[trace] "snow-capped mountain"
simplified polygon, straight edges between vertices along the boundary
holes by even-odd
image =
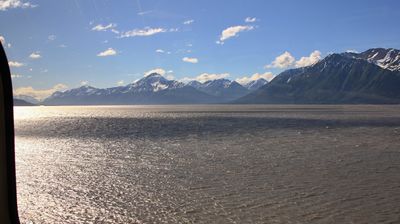
[[[350,53],[332,54],[315,64],[311,66],[287,70],[281,73],[268,84],[236,101],[238,103],[288,103],[337,104],[344,103],[348,104],[359,103],[383,104],[400,103],[400,71],[395,70],[387,64],[383,65],[382,62],[397,61],[396,56],[391,60],[384,59],[393,56],[393,50],[388,50],[385,57],[379,54],[385,54],[372,49],[360,54]],[[364,58],[357,55],[364,55]]]
[[[245,95],[250,92],[247,89],[235,81],[233,81],[226,79],[218,79],[214,80],[210,80],[203,83],[196,81],[192,81],[187,84],[187,85],[195,88],[210,95],[220,98],[221,102],[225,102],[236,99]]]
[[[258,89],[268,83],[268,81],[262,78],[255,80],[249,82],[245,84],[243,84],[244,87],[251,91],[254,91]]]
[[[188,86],[191,86],[197,89],[201,88],[203,84],[201,82],[194,80],[187,83]]]
[[[97,88],[89,86],[85,86],[61,92],[56,92],[43,101],[45,105],[85,105],[118,104],[162,104],[213,103],[218,102],[218,99],[183,83],[172,80],[168,80],[155,72],[129,85],[104,89]]]
[[[400,50],[395,49],[391,48],[386,49],[384,48],[375,48],[367,50],[361,53],[344,53],[344,54],[349,56],[355,58],[363,59],[376,64],[377,65],[385,69],[387,69],[393,71],[400,71]]]
[[[151,92],[156,92],[168,89],[176,89],[181,88],[185,85],[183,83],[172,80],[168,80],[159,74],[155,73],[153,73],[143,78],[138,81],[123,87],[120,87],[110,88],[115,91],[116,90],[122,93],[130,93]]]
[[[44,101],[44,105],[91,105],[114,104],[185,104],[208,103],[226,103],[230,102],[245,103],[368,103],[400,103],[400,51],[395,49],[374,48],[361,53],[349,53],[331,54],[313,65],[295,69],[290,69],[281,73],[269,83],[263,79],[253,81],[243,86],[237,82],[226,79],[211,80],[204,82],[192,81],[187,84],[173,80],[169,80],[156,73],[151,74],[133,83],[123,86],[102,89],[89,86],[85,86],[61,92],[56,92]]]

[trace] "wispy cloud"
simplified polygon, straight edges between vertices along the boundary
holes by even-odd
[[[160,27],[154,28],[148,27],[146,27],[142,29],[135,29],[128,31],[126,31],[122,32],[118,31],[120,35],[119,38],[136,37],[150,36],[162,33],[173,32],[178,32],[179,30],[179,28],[168,28],[170,29]]]
[[[36,89],[31,86],[23,87],[18,88],[14,90],[14,95],[24,95],[34,97],[35,99],[42,100],[49,96],[55,92],[64,90],[68,88],[65,84],[58,84],[48,89]]]
[[[24,66],[24,64],[16,61],[9,61],[8,64],[10,67],[20,67]]]
[[[144,15],[152,13],[154,10],[150,10],[146,11],[142,11],[137,13],[137,15],[143,16]]]
[[[163,33],[167,32],[167,30],[163,28],[153,28],[147,27],[143,29],[135,29],[130,31],[122,32],[121,36],[119,37],[123,38],[128,37],[145,36],[151,36],[156,34]]]
[[[117,54],[117,51],[112,48],[108,48],[108,49],[104,51],[97,54],[97,56],[102,57],[113,56]]]
[[[253,23],[257,21],[257,18],[253,17],[247,17],[246,19],[245,17],[245,22],[248,23]]]
[[[174,80],[175,78],[173,74],[173,70],[170,70],[166,71],[165,75],[164,75],[166,79],[170,80]]]
[[[89,84],[90,83],[86,80],[84,80],[80,82],[80,84],[81,86],[85,86]]]
[[[93,31],[105,31],[114,29],[116,26],[117,25],[113,23],[109,23],[111,24],[105,25],[99,24],[93,27],[92,30]]]
[[[155,73],[159,74],[163,76],[167,73],[166,72],[164,69],[160,68],[156,68],[151,70],[150,70],[144,73],[144,76],[147,76],[153,73]]]
[[[32,3],[19,0],[1,0],[0,3],[0,11],[5,11],[9,9],[18,8],[33,8],[37,6],[37,5],[32,4]]]
[[[241,78],[237,78],[236,81],[241,84],[246,84],[252,81],[257,80],[262,78],[268,81],[270,81],[276,76],[272,73],[270,72],[266,72],[261,74],[260,73],[256,73],[252,75],[249,77],[246,76]]]
[[[345,51],[348,53],[359,53],[359,51],[353,49],[349,49]]]
[[[111,33],[112,32],[116,34],[120,34],[120,31],[119,31],[115,29],[111,29]]]
[[[40,52],[34,52],[30,54],[29,57],[29,58],[34,59],[38,59],[42,57],[40,54]]]
[[[118,87],[119,86],[123,86],[124,84],[124,80],[121,80],[116,83]]]
[[[54,41],[56,39],[56,35],[52,35],[54,34],[50,35],[49,34],[48,39],[50,41]]]
[[[246,26],[238,25],[240,26],[235,26],[229,27],[222,31],[221,35],[220,36],[219,41],[217,41],[218,44],[222,44],[228,39],[237,36],[241,32],[252,30],[254,29],[254,26]]]
[[[7,43],[5,37],[0,35],[0,41],[4,48],[5,47],[11,48],[11,43]]]
[[[171,52],[170,51],[166,51],[162,49],[156,49],[155,52],[161,54],[171,54]]]
[[[180,80],[182,81],[185,82],[187,82],[195,80],[203,83],[207,81],[219,79],[226,78],[230,76],[230,74],[228,73],[218,73],[220,74],[212,73],[203,73],[194,78],[186,77]]]
[[[185,57],[181,59],[183,60],[182,61],[190,63],[198,63],[198,59],[196,58]]]
[[[192,18],[191,20],[187,20],[182,23],[185,25],[189,25],[193,23],[194,21]]]
[[[162,68],[157,68],[144,72],[144,77],[145,77],[151,74],[156,73],[162,76],[167,79],[172,80],[174,80],[175,76],[174,78],[173,72],[174,71],[170,70],[167,71]],[[136,74],[133,75],[136,76]]]
[[[23,76],[19,74],[11,74],[11,78],[13,79],[18,78],[22,78]]]

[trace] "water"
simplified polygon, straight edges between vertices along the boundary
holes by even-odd
[[[400,106],[244,106],[209,106],[48,107],[15,107],[17,184],[20,216],[23,222],[44,223],[400,223]]]

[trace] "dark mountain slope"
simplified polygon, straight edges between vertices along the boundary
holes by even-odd
[[[391,103],[400,103],[400,72],[388,70],[366,60],[352,57],[342,54],[333,54],[312,66],[284,71],[269,83],[258,90],[236,101],[238,103],[311,103],[315,104],[352,103],[376,103],[380,104]]]

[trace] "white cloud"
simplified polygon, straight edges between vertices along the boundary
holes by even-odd
[[[285,51],[284,53],[275,58],[275,60],[270,64],[265,66],[265,68],[286,68],[290,67],[294,64],[295,60],[295,59],[289,52]]]
[[[48,40],[53,41],[56,39],[56,35],[49,35],[48,38]]]
[[[60,48],[66,48],[68,47],[64,44],[59,45]]]
[[[254,17],[247,17],[246,19],[245,17],[245,22],[248,23],[252,23],[257,21],[258,20]]]
[[[143,16],[144,15],[152,13],[154,10],[150,10],[146,11],[142,11],[137,13],[137,15]]]
[[[192,18],[191,20],[187,20],[182,23],[185,25],[189,25],[193,23],[194,21]]]
[[[89,82],[85,80],[81,81],[80,84],[81,86],[85,86],[89,84]]]
[[[185,57],[181,59],[183,60],[182,61],[190,63],[198,63],[198,59],[196,58]]]
[[[231,75],[228,73],[212,74],[208,73],[203,73],[197,76],[198,77],[193,78],[185,77],[180,81],[187,82],[195,80],[203,83],[207,81],[212,80],[220,79],[229,77]]]
[[[24,66],[24,64],[16,61],[9,61],[8,64],[10,67],[20,67]]]
[[[160,68],[157,68],[153,69],[144,73],[144,76],[147,76],[153,73],[157,73],[163,76],[167,73],[166,72],[164,69]]]
[[[105,25],[99,24],[93,27],[92,30],[93,31],[106,31],[110,29],[114,29],[116,26],[116,24],[111,23],[107,25]]]
[[[11,74],[11,78],[13,79],[18,78],[22,78],[23,76],[19,74]]]
[[[170,51],[166,51],[162,49],[156,49],[155,52],[158,53],[163,54],[163,53],[167,54],[171,54],[171,52]]]
[[[296,62],[296,60],[290,53],[286,51],[282,54],[275,58],[275,60],[270,64],[265,66],[265,68],[281,68],[298,67],[303,67],[312,65],[318,62],[321,58],[321,52],[317,50],[315,50],[307,57],[302,57],[298,60]]]
[[[236,26],[230,27],[222,31],[219,41],[216,42],[219,44],[223,44],[225,40],[229,39],[230,38],[234,37],[238,35],[238,33],[245,31],[253,30],[255,28],[252,26],[244,26],[238,25],[240,26]]]
[[[345,51],[348,53],[359,53],[359,51],[353,49],[349,49]]]
[[[0,35],[0,41],[4,48],[6,47],[11,48],[11,43],[6,43],[5,37]]]
[[[163,33],[167,32],[167,30],[163,28],[153,28],[147,27],[143,29],[135,29],[130,31],[122,32],[121,36],[119,37],[123,38],[128,37],[145,36],[149,36],[154,35],[159,33]]]
[[[16,8],[33,8],[37,6],[38,5],[33,5],[33,4],[29,2],[25,2],[20,0],[1,0],[0,3],[0,11],[5,11],[9,9]]]
[[[114,49],[110,48],[108,48],[108,49],[104,51],[99,53],[99,54],[96,55],[100,57],[113,56],[117,54],[117,53]]]
[[[118,87],[119,86],[123,86],[124,84],[124,80],[121,80],[117,82]]]
[[[25,95],[33,97],[39,100],[42,100],[49,96],[55,92],[64,90],[68,88],[65,84],[58,84],[48,89],[34,89],[33,87],[29,86],[25,87],[21,87],[14,90],[14,95]]]
[[[307,57],[301,57],[300,60],[296,61],[295,66],[298,67],[303,67],[312,65],[318,62],[321,58],[321,52],[317,50],[315,50]]]
[[[174,76],[172,73],[172,70],[168,70],[170,71],[167,71],[165,78],[170,80],[174,80],[175,77]]]
[[[111,29],[111,33],[112,32],[116,34],[120,34],[120,31],[119,31],[115,29]]]
[[[268,81],[270,81],[276,76],[272,73],[270,72],[266,72],[262,74],[258,73],[256,73],[249,77],[244,77],[236,79],[237,82],[241,84],[246,84],[252,81],[257,80],[262,78]]]
[[[37,59],[41,58],[40,52],[34,52],[32,53],[28,56],[32,59]]]

